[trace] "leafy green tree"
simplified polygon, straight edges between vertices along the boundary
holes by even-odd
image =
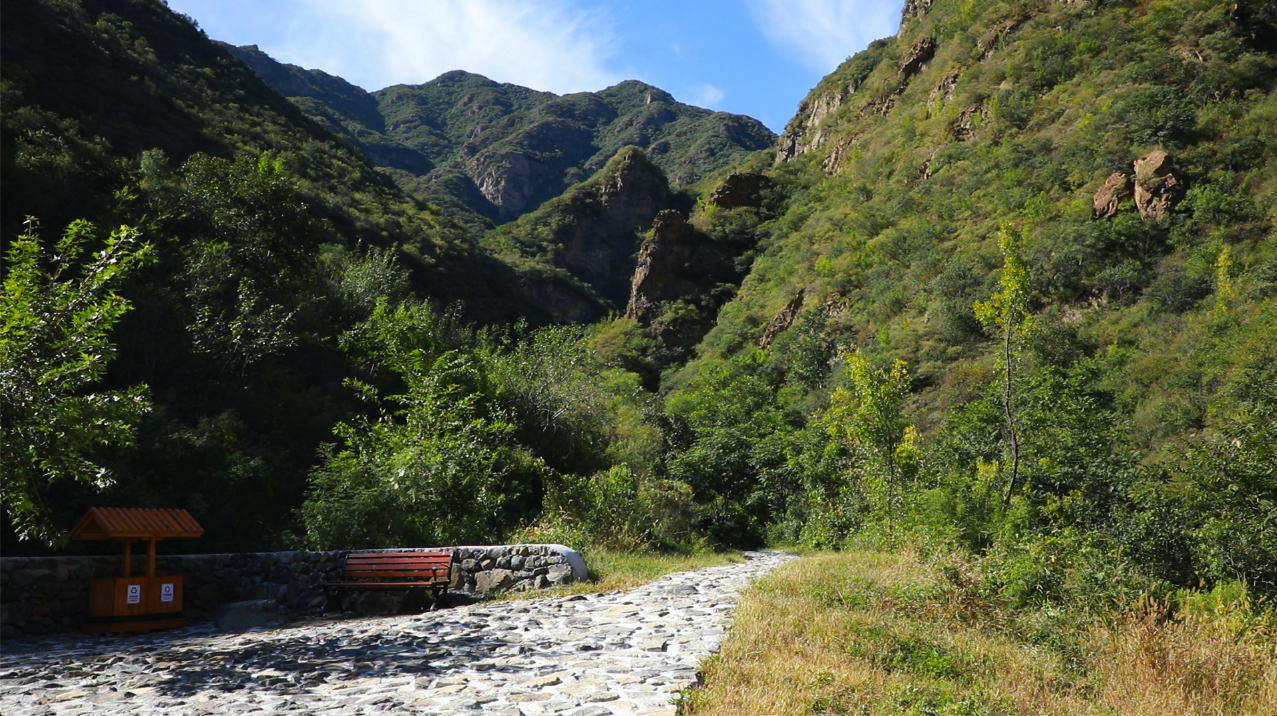
[[[1017,422],[1016,383],[1017,362],[1022,344],[1033,327],[1033,316],[1030,312],[1028,271],[1023,256],[1023,235],[1004,223],[1000,231],[999,245],[1004,257],[1004,265],[999,282],[1000,290],[988,300],[974,304],[975,315],[985,327],[1000,334],[1003,345],[997,365],[1002,383],[1002,406],[1004,415],[1009,477],[1003,505],[1008,505],[1020,479],[1021,431]]]
[[[298,344],[297,315],[313,291],[318,243],[329,233],[326,226],[314,219],[299,189],[298,179],[284,168],[282,159],[266,154],[256,157],[243,152],[232,161],[196,154],[183,166],[181,204],[188,212],[179,229],[190,238],[183,248],[185,295],[190,311],[188,327],[197,351],[219,357],[225,370],[245,367]]]
[[[0,502],[20,539],[37,540],[53,547],[65,542],[65,532],[51,521],[46,495],[51,483],[70,479],[100,490],[113,483],[109,471],[95,461],[94,451],[101,446],[130,444],[139,418],[150,408],[145,384],[124,390],[94,391],[92,387],[102,379],[115,351],[108,335],[130,304],[112,290],[129,272],[150,260],[151,245],[139,242],[138,233],[125,225],[110,234],[103,249],[80,260],[95,233],[88,221],[73,222],[54,246],[53,256],[43,256],[34,218],[27,218],[27,231],[13,242],[7,254],[0,306],[0,406],[0,484],[4,485]]]
[[[844,442],[850,449],[870,511],[879,520],[885,519],[890,535],[894,535],[896,517],[903,505],[904,482],[916,472],[917,452],[917,431],[904,420],[902,410],[910,389],[910,379],[905,361],[896,361],[889,369],[877,368],[858,351],[845,355],[848,388],[836,388],[823,419],[831,436]]]
[[[721,544],[746,545],[760,542],[763,523],[767,521],[788,489],[784,474],[785,456],[781,446],[793,427],[777,404],[773,386],[759,374],[765,367],[763,353],[756,351],[731,361],[708,366],[684,389],[670,396],[666,407],[676,425],[672,435],[674,446],[666,465],[670,476],[693,487],[697,502],[707,507],[701,527],[708,530],[712,539]]]
[[[515,426],[492,403],[476,361],[469,354],[448,347],[452,323],[423,304],[410,304],[391,309],[382,301],[369,319],[347,338],[347,346],[358,345],[378,365],[391,369],[401,381],[403,391],[383,398],[380,390],[365,382],[348,378],[345,384],[376,407],[376,415],[339,423],[335,432],[343,441],[342,448],[325,451],[322,464],[311,473],[311,490],[301,510],[308,545],[317,548],[425,546],[495,539],[501,526],[501,507],[507,496],[504,479],[521,457],[510,438]]]
[[[340,548],[430,546],[497,539],[499,512],[503,501],[502,476],[509,457],[509,435],[514,425],[486,411],[482,395],[468,389],[475,377],[473,365],[463,356],[447,353],[432,361],[424,361],[405,377],[409,385],[405,393],[389,397],[396,409],[383,409],[377,417],[338,424],[336,432],[344,441],[343,450],[327,452],[321,465],[312,472],[312,491],[301,509],[308,545],[317,548]],[[367,399],[382,402],[370,385],[356,385]]]

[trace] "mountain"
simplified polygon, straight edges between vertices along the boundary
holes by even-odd
[[[469,72],[453,71],[420,85],[397,85],[369,93],[335,76],[275,61],[255,46],[226,47],[262,78],[319,123],[354,144],[410,192],[433,201],[444,196],[499,224],[519,217],[597,171],[622,148],[633,145],[644,149],[651,160],[678,186],[689,185],[754,151],[772,147],[776,136],[752,118],[698,108],[675,101],[668,93],[639,81],[627,81],[601,91],[560,96],[491,80]]]

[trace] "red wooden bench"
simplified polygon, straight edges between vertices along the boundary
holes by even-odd
[[[325,595],[325,603],[320,613],[326,612],[331,592],[346,591],[429,589],[436,600],[449,587],[452,567],[457,557],[449,550],[426,552],[351,552],[346,557],[340,581],[322,583]]]

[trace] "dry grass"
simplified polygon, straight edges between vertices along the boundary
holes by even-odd
[[[1106,633],[1105,647],[1095,664],[1104,685],[1103,700],[1122,714],[1162,714],[1169,716],[1205,714],[1255,714],[1261,716],[1277,715],[1277,669],[1274,658],[1273,634],[1262,623],[1258,629],[1249,629],[1244,616],[1232,613],[1197,615],[1178,621],[1168,620],[1166,606],[1147,602],[1134,611],[1121,626]]]
[[[520,599],[592,593],[599,593],[628,590],[645,584],[667,574],[743,562],[745,558],[736,552],[712,553],[668,554],[649,552],[622,552],[590,550],[583,553],[590,575],[590,580],[548,590],[518,593],[508,593],[501,598],[508,599]]]
[[[1277,712],[1277,659],[1271,632],[1243,627],[1213,616],[1176,622],[1164,619],[1167,610],[1142,606],[1112,627],[1084,626],[1069,638],[1070,649],[1035,645],[1014,636],[1010,616],[979,600],[910,555],[869,552],[815,555],[782,567],[745,594],[721,654],[705,665],[706,685],[689,696],[683,712],[694,716],[766,714],[874,714],[978,716],[1003,714],[1172,716],[1181,714],[1271,716]]]

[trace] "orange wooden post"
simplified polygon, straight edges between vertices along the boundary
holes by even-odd
[[[127,578],[131,576],[132,548],[132,540],[123,540],[122,543],[123,558],[122,573],[122,577]]]
[[[147,566],[147,577],[152,579],[155,577],[156,565],[156,538],[151,538],[148,543]]]

